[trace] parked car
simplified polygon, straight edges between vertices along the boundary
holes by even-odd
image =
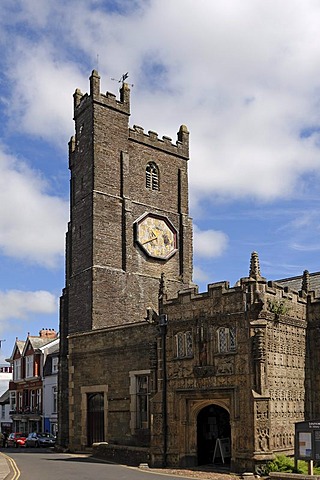
[[[53,435],[47,432],[43,432],[39,433],[33,432],[28,435],[26,441],[26,447],[50,447],[54,446],[56,441],[56,437]]]
[[[25,445],[27,434],[19,432],[13,432],[15,433],[10,433],[7,439],[6,443],[7,447],[20,447],[25,446]]]

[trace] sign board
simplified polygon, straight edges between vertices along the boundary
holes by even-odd
[[[225,458],[231,457],[231,453],[230,438],[220,438],[222,439],[217,438],[214,450],[213,459],[212,461],[214,464],[215,458],[221,458],[223,465],[225,462]]]
[[[320,420],[311,420],[313,421],[299,422],[295,424],[295,460],[309,460],[320,461]]]

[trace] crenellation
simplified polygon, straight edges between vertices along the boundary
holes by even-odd
[[[140,126],[136,125],[134,125],[133,128],[134,131],[140,134],[144,135],[144,128]]]
[[[112,108],[128,115],[130,115],[130,87],[125,83],[120,90],[120,101],[115,94],[108,91],[104,94],[100,92],[100,77],[94,69],[90,78],[90,93],[83,94],[80,89],[76,89],[74,95],[74,111],[78,115],[93,102],[109,108]]]
[[[74,112],[78,114],[88,107],[87,106],[90,104],[90,99],[91,97],[86,93],[87,94],[82,94],[81,91],[79,95],[79,93],[75,93],[74,96]]]
[[[80,89],[77,88],[75,91],[74,96],[74,109],[79,106],[83,98],[83,95]]]
[[[158,139],[158,133],[150,130],[148,132],[149,137],[151,141],[157,141]]]
[[[162,151],[187,159],[189,158],[189,140],[188,136],[179,136],[179,132],[177,135],[177,140],[176,144],[172,143],[172,138],[168,136],[164,136],[160,139],[157,132],[150,130],[149,129],[148,134],[145,133],[143,128],[139,126],[135,125],[131,128],[129,128],[129,140],[131,140]],[[182,141],[178,140],[182,137]]]
[[[116,94],[115,94],[111,92],[107,91],[105,95],[106,97],[107,98],[113,101],[116,101]]]
[[[93,97],[94,102],[102,106],[119,111],[128,115],[130,115],[130,109],[129,94],[128,96],[128,100],[125,102],[120,101],[122,100],[118,100],[116,95],[112,93],[108,92],[107,91],[105,95],[101,93],[98,97]]]

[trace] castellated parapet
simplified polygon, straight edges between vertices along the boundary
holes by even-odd
[[[291,317],[296,320],[305,319],[306,311],[307,298],[302,295],[300,291],[294,291],[270,281],[268,282],[263,276],[258,279],[244,277],[233,287],[226,281],[209,284],[206,292],[198,293],[198,286],[180,291],[175,298],[166,298],[164,303],[166,310],[171,311],[178,310],[181,315],[185,315],[183,305],[191,316],[197,316],[200,310],[207,312],[223,314],[223,313],[248,312],[251,310],[260,311],[259,318],[277,315],[278,316]],[[309,299],[313,298],[315,292],[310,292]]]
[[[93,70],[90,79],[90,93],[83,94],[80,89],[76,89],[74,95],[74,114],[75,118],[80,116],[86,108],[90,105],[92,101],[98,105],[107,107],[124,114],[130,116],[130,87],[125,81],[120,89],[120,99],[118,100],[115,94],[108,92],[104,94],[100,92],[100,77],[97,71]],[[149,130],[147,135],[144,131],[143,127],[134,124],[133,128],[129,128],[128,139],[146,146],[189,160],[189,131],[185,125],[181,125],[177,134],[177,139],[176,144],[172,143],[172,139],[168,136],[163,136],[161,140],[156,132]],[[71,156],[76,147],[76,140],[73,136],[69,143],[69,153]]]
[[[178,133],[177,134],[177,141],[174,145],[171,138],[167,136],[163,136],[162,139],[158,138],[158,133],[152,131],[148,131],[148,134],[145,133],[143,128],[134,124],[133,129],[129,129],[129,139],[136,142],[147,145],[147,146],[155,149],[164,151],[177,156],[182,157],[188,160],[189,156],[189,133],[187,128],[185,125],[181,125]]]
[[[100,77],[97,71],[93,69],[90,79],[90,94],[84,94],[78,89],[76,89],[74,95],[74,112],[77,112],[78,115],[82,109],[86,108],[87,102],[92,100],[95,102],[121,112],[130,115],[130,86],[124,82],[120,90],[120,100],[117,100],[116,95],[107,91],[106,94],[101,93],[100,88]]]

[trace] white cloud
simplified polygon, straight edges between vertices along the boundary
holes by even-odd
[[[48,291],[36,291],[32,292],[28,291],[10,290],[0,292],[0,319],[2,322],[12,319],[19,319],[21,320],[28,319],[30,315],[41,314],[47,315],[56,312],[58,308],[58,302],[56,297]],[[3,324],[0,328],[3,329]]]
[[[209,281],[209,277],[207,273],[200,267],[196,265],[195,264],[193,271],[193,278],[196,283],[196,284],[205,283]]]
[[[72,132],[72,94],[77,86],[88,92],[88,77],[92,69],[98,66],[103,89],[117,90],[118,86],[110,77],[120,78],[122,73],[129,71],[129,81],[135,84],[132,90],[132,122],[174,138],[180,123],[186,123],[190,131],[191,150],[190,177],[191,204],[209,203],[215,197],[231,199],[248,197],[266,201],[298,195],[305,185],[298,182],[304,173],[320,172],[320,135],[317,129],[320,124],[320,44],[318,40],[318,27],[320,19],[320,3],[314,0],[253,1],[249,0],[203,0],[199,3],[191,0],[157,0],[115,3],[119,10],[110,12],[103,2],[71,0],[65,3],[60,0],[45,5],[37,0],[20,1],[18,16],[9,16],[2,4],[1,28],[6,34],[1,37],[8,47],[3,49],[4,73],[10,85],[6,102],[11,128],[29,135],[39,136],[66,149],[66,142]],[[3,251],[7,254],[35,259],[32,247],[34,239],[30,233],[26,235],[23,249],[17,248],[16,236],[12,225],[0,240]],[[54,212],[65,207],[64,203],[39,191],[33,197]],[[224,245],[225,239],[221,233],[210,243]],[[38,258],[43,262],[47,251],[43,241]],[[29,183],[28,174],[20,172]],[[8,221],[4,212],[2,223]],[[204,244],[198,251],[206,252]],[[67,18],[72,18],[71,22],[62,22]],[[25,231],[26,221],[20,233]]]
[[[55,58],[55,48],[46,40],[37,45],[28,40],[22,40],[18,39],[15,44],[14,57],[23,59],[15,63],[7,74],[8,80],[11,84],[14,93],[7,105],[7,109],[10,121],[10,130],[15,129],[32,136],[37,136],[48,141],[53,144],[67,150],[67,143],[73,132],[72,120],[73,116],[73,101],[72,96],[76,88],[83,82],[77,66]]]
[[[133,8],[128,9],[128,1],[116,2],[122,13],[111,12],[101,3],[94,1],[57,1],[40,9],[35,18],[33,12],[40,2],[29,0],[20,4],[19,22],[24,21],[33,34],[26,35],[23,29],[11,44],[9,39],[10,68],[6,73],[13,84],[9,103],[15,124],[25,132],[64,144],[67,132],[71,130],[71,95],[76,87],[83,87],[84,77],[77,62],[78,58],[96,68],[98,62],[103,84],[107,80],[111,89],[116,90],[117,84],[110,81],[110,77],[118,78],[128,70],[130,74],[129,81],[136,83],[132,93],[133,120],[151,129],[173,137],[180,123],[186,123],[191,133],[190,185],[194,203],[206,197],[219,196],[230,198],[253,197],[268,200],[289,196],[296,192],[299,177],[305,172],[320,170],[319,153],[320,134],[316,131],[307,138],[302,138],[301,131],[320,125],[320,44],[318,40],[320,4],[313,0],[253,1],[249,0],[202,0],[200,4],[191,0],[155,0],[135,2]],[[73,18],[70,22],[61,22],[61,18]]]
[[[200,257],[211,258],[219,256],[224,252],[227,247],[228,243],[228,236],[223,232],[210,229],[201,231],[195,224],[194,229],[194,252],[196,256]]]
[[[68,203],[58,197],[50,196],[45,192],[46,184],[42,177],[37,172],[33,171],[21,162],[17,162],[14,158],[0,149],[0,248],[5,255],[23,260],[50,268],[54,268],[63,258],[65,235],[68,217]]]

